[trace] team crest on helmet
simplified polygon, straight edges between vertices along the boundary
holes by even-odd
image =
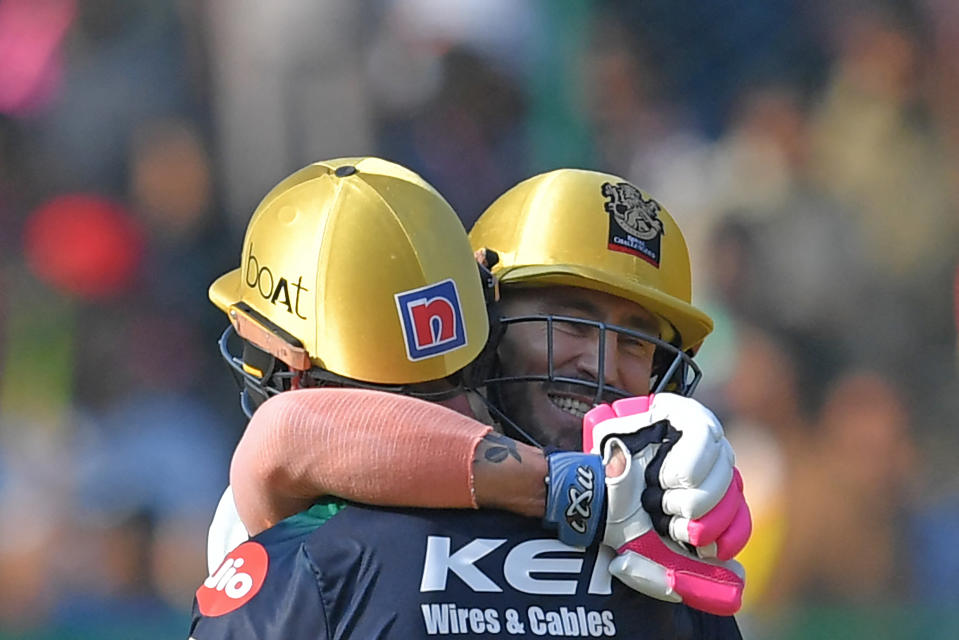
[[[640,190],[626,182],[613,183],[607,182],[601,186],[602,195],[607,199],[603,207],[610,217],[608,249],[635,255],[658,268],[660,261],[660,240],[664,232],[663,222],[658,218],[662,209],[658,202],[650,198],[645,198]]]
[[[467,341],[461,305],[455,282],[452,278],[420,288],[395,294],[395,298],[405,340],[408,359],[414,361],[447,353],[466,345]]]

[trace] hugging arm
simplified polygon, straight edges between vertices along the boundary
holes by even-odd
[[[285,392],[268,400],[255,412],[233,456],[230,478],[238,513],[251,536],[310,506],[317,497],[329,495],[375,505],[444,508],[499,508],[530,516],[543,515],[547,466],[542,451],[493,432],[490,427],[444,406],[401,395],[362,389],[328,388]]]

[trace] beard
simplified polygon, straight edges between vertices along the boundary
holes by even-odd
[[[542,381],[507,381],[498,383],[495,393],[498,398],[498,405],[508,420],[501,420],[507,434],[540,447],[548,446],[571,451],[582,451],[582,415],[593,405],[580,397],[583,391],[576,392],[577,399],[573,400],[568,392],[558,389],[570,385],[557,385]]]

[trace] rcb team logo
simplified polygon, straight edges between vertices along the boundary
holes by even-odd
[[[609,239],[608,249],[636,255],[657,268],[660,262],[660,240],[664,232],[663,222],[658,218],[662,207],[652,198],[644,198],[642,192],[631,184],[624,182],[615,184],[607,182],[602,185],[602,194],[607,200],[604,204],[604,209],[610,216]]]

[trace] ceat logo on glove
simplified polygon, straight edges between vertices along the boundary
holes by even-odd
[[[451,278],[443,281],[413,290],[394,294],[402,326],[408,358],[414,361],[450,352],[467,344],[466,336],[460,302],[455,282]]]
[[[252,599],[264,584],[269,562],[265,548],[257,542],[247,541],[228,554],[215,573],[207,578],[196,593],[197,604],[201,613],[208,617],[220,616],[238,609]]]

